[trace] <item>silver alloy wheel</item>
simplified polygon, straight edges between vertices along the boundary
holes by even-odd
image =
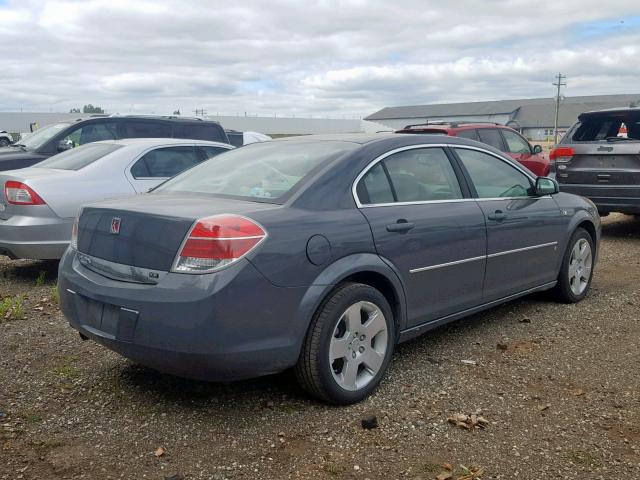
[[[338,385],[346,390],[355,391],[364,387],[374,378],[381,368],[387,353],[388,334],[387,323],[381,309],[373,303],[365,301],[360,301],[350,306],[341,316],[336,325],[331,339],[329,351],[329,362],[331,366],[333,376]]]
[[[591,247],[588,241],[581,237],[573,246],[569,263],[568,273],[569,279],[569,284],[572,291],[575,295],[581,295],[587,287],[590,279],[593,261]]]

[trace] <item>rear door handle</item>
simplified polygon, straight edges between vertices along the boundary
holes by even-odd
[[[399,219],[396,223],[387,225],[385,229],[389,232],[400,232],[398,233],[406,232],[414,228],[414,224],[403,219]]]
[[[493,213],[488,215],[488,219],[494,221],[500,222],[505,220],[507,218],[507,214],[501,211],[501,210],[497,210]]]

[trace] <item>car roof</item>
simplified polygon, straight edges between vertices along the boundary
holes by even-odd
[[[353,143],[361,145],[372,145],[378,143],[390,144],[393,148],[420,144],[436,144],[469,145],[480,147],[493,152],[497,152],[504,157],[504,154],[485,144],[464,138],[439,134],[427,133],[418,133],[410,135],[406,134],[390,133],[376,133],[374,134],[336,134],[308,135],[282,138],[267,142],[271,144],[279,142],[294,142],[298,143],[311,142],[320,142],[327,141]]]
[[[588,115],[592,115],[612,113],[640,113],[640,107],[618,107],[616,108],[604,109],[585,112],[579,115],[581,116]]]
[[[320,141],[334,141],[347,142],[361,144],[365,144],[387,138],[395,138],[398,136],[394,133],[350,133],[348,134],[320,134],[286,137],[273,140],[273,142],[297,142]]]
[[[455,122],[429,123],[408,125],[397,131],[407,132],[409,131],[432,130],[459,130],[457,131],[463,130],[483,128],[496,128],[511,129],[510,127],[493,122],[484,122],[478,121],[476,122]]]
[[[98,141],[93,143],[112,144],[124,146],[144,146],[165,145],[188,144],[219,146],[230,147],[230,145],[225,143],[212,141],[191,139],[167,138],[127,138],[129,139],[107,140]]]
[[[94,120],[111,119],[128,119],[151,120],[155,120],[168,121],[178,123],[191,123],[198,122],[221,125],[220,123],[214,120],[201,118],[201,117],[176,116],[172,115],[145,115],[137,114],[139,115],[101,114],[96,114],[92,115],[76,118],[78,119],[59,122],[56,123],[75,123]]]

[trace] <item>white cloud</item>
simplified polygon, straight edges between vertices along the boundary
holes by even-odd
[[[92,102],[113,111],[171,112],[178,107],[184,112],[197,108],[229,113],[366,115],[387,105],[523,97],[552,96],[552,76],[560,70],[568,75],[567,95],[635,92],[640,69],[640,8],[634,0],[609,0],[605,10],[599,0],[538,1],[507,0],[488,3],[474,1],[426,2],[418,0],[395,2],[358,0],[309,2],[279,0],[234,2],[195,0],[138,1],[112,0],[9,0],[0,4],[0,110],[64,110]]]

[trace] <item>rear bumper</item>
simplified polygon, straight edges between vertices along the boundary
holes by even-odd
[[[267,280],[247,261],[241,261],[215,274],[191,275],[168,273],[155,285],[117,281],[98,274],[81,265],[74,250],[70,249],[61,260],[58,280],[61,308],[71,326],[86,336],[133,361],[164,372],[184,377],[210,381],[243,379],[274,373],[287,369],[296,363],[311,314],[304,305],[303,297],[309,288],[278,288]]]
[[[601,212],[618,212],[632,214],[640,214],[640,185],[636,186],[589,185],[577,184],[560,184],[561,191],[586,197],[593,201]]]
[[[56,217],[34,217],[15,215],[6,220],[0,219],[0,253],[14,259],[20,258],[33,259],[60,259],[70,243],[71,232],[74,219],[67,219]]]

